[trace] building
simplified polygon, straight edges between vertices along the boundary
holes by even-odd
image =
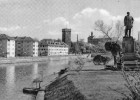
[[[35,40],[30,37],[15,37],[15,55],[18,56],[32,56],[33,57],[38,56],[38,41]]]
[[[62,30],[62,42],[66,43],[69,47],[70,49],[71,45],[71,29],[65,28],[63,29]]]
[[[0,34],[0,57],[7,57],[7,58],[11,57],[15,57],[15,42],[14,38],[8,36],[4,34]]]
[[[88,37],[88,43],[91,43],[92,44],[93,39],[94,35],[93,37],[93,32],[91,32],[91,36]]]
[[[57,42],[46,39],[44,39],[40,41],[39,44],[39,56],[44,56],[59,55],[68,55],[68,45],[63,42]]]
[[[106,43],[105,42],[110,40],[110,38],[94,38],[93,33],[94,32],[91,32],[91,36],[88,37],[88,43],[90,43],[96,45],[102,42],[102,43]]]

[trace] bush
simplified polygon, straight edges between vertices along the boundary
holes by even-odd
[[[109,57],[105,57],[100,55],[96,55],[93,59],[93,62],[96,66],[98,63],[98,65],[102,63],[105,65],[110,59]]]

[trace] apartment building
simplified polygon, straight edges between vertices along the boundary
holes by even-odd
[[[68,55],[68,48],[69,46],[63,42],[57,42],[46,39],[44,39],[40,41],[39,46],[39,56],[44,56],[59,55]]]
[[[15,57],[15,42],[14,38],[11,37],[5,34],[0,34],[0,57],[5,57],[9,58],[10,57]]]
[[[38,56],[38,41],[35,40],[30,37],[15,37],[15,55],[18,56],[29,56],[33,57]]]

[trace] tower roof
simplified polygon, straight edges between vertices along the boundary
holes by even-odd
[[[62,32],[67,31],[71,31],[71,29],[65,28],[64,29],[63,27]]]

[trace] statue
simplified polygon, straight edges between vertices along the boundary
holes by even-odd
[[[124,18],[124,22],[125,30],[125,37],[130,37],[131,35],[131,29],[133,26],[133,24],[134,20],[132,16],[130,16],[130,12],[127,12],[127,14]],[[129,30],[129,35],[128,33]]]

